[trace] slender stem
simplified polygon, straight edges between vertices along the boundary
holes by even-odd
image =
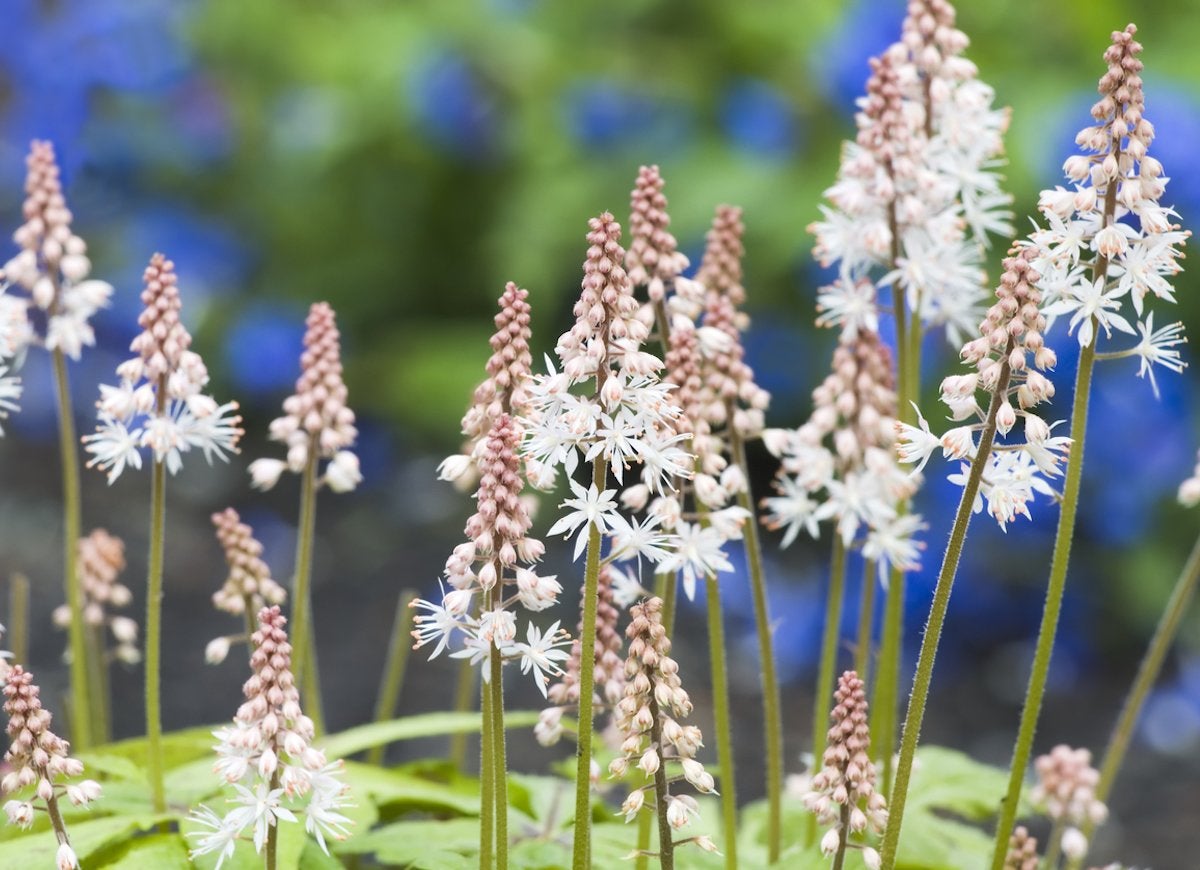
[[[1062,839],[1066,824],[1064,816],[1054,820],[1048,840],[1047,850],[1043,860],[1042,866],[1047,870],[1053,870],[1057,867],[1061,853]]]
[[[660,762],[655,773],[655,805],[658,823],[659,843],[659,860],[660,870],[674,870],[674,855],[673,832],[668,820],[668,800],[669,796],[666,772],[666,761],[662,756],[662,735],[659,706],[653,692],[650,693],[649,707],[652,720],[651,731],[651,743],[656,747],[660,757]]]
[[[649,812],[641,812],[638,817],[637,843],[636,847],[637,855],[635,862],[635,870],[649,870],[649,857],[650,841],[654,822],[654,818]]]
[[[725,863],[728,870],[737,870],[737,811],[727,665],[719,583],[715,574],[705,577],[711,673],[718,762],[721,773],[721,798]]]
[[[408,654],[411,646],[410,639],[413,622],[413,610],[409,605],[418,596],[413,590],[405,590],[400,594],[391,634],[386,667],[380,685],[374,717],[375,722],[387,721],[395,716],[400,693],[403,685]],[[385,746],[377,745],[368,752],[367,763],[374,765],[382,764]]]
[[[276,870],[277,865],[278,823],[269,825],[264,853],[264,870]],[[281,776],[278,767],[270,778],[269,787],[272,791],[279,788]]]
[[[990,455],[996,432],[996,419],[1000,406],[1007,394],[1011,371],[1007,359],[1013,345],[1010,338],[1001,367],[1000,375],[957,511],[938,578],[922,644],[902,735],[900,754],[889,802],[889,817],[882,846],[882,867],[886,870],[894,870],[908,788],[933,672],[936,655],[953,585],[985,465]]]
[[[678,577],[675,572],[656,574],[655,595],[663,600],[662,621],[669,635],[673,633],[677,606]]]
[[[884,794],[890,794],[892,780],[897,730],[896,724],[904,621],[904,609],[906,574],[894,566],[889,574],[877,672],[871,705],[873,712],[871,725],[873,746],[882,762],[882,785]]]
[[[831,870],[843,870],[845,856],[847,847],[850,818],[850,803],[842,804],[840,813],[839,828],[839,837],[838,846],[834,859]]]
[[[466,659],[459,661],[454,708],[455,712],[465,713],[471,710],[476,671],[474,666]],[[451,736],[450,749],[450,759],[455,769],[461,772],[464,768],[466,760],[467,740],[468,735],[464,733],[457,733]]]
[[[835,530],[831,562],[831,571],[814,706],[813,737],[813,752],[814,764],[819,764],[825,750],[828,716],[827,704],[833,695],[834,672],[836,668],[846,570],[846,548],[840,533]]]
[[[993,870],[1002,870],[1017,811],[1020,794],[1030,756],[1050,666],[1066,581],[1080,492],[1094,351],[1094,342],[1081,350],[1076,378],[1071,421],[1071,443],[1045,602],[1034,658],[1011,764],[1007,791],[1002,803],[995,837],[992,864]]]
[[[493,750],[491,754],[492,769],[492,784],[495,791],[496,870],[507,870],[508,848],[507,816],[508,806],[508,777],[506,765],[506,736],[504,722],[502,668],[503,662],[499,648],[493,639],[489,657],[491,702],[492,734]],[[491,590],[491,605],[493,609],[500,608],[502,585],[498,582]],[[501,576],[501,566],[497,564],[497,577]]]
[[[313,723],[315,736],[319,738],[327,732],[324,719],[319,664],[314,632],[310,630],[310,641],[307,651],[306,680],[309,684],[308,699],[305,705],[304,710]],[[311,594],[309,595],[308,612],[313,613]],[[313,623],[310,617],[310,629]]]
[[[150,781],[155,812],[166,812],[161,739],[162,732],[160,686],[161,624],[165,523],[165,486],[166,470],[164,462],[152,461],[151,524],[148,563],[145,668],[145,685],[148,777]]]
[[[19,573],[15,573],[10,577],[8,625],[9,629],[8,644],[11,648],[13,662],[24,664],[28,662],[29,612],[30,582],[26,575]]]
[[[87,669],[89,676],[88,682],[93,720],[92,725],[92,734],[97,745],[109,742],[110,735],[109,684],[108,663],[105,656],[104,643],[104,626],[87,626],[86,643],[88,652]]]
[[[311,639],[311,602],[310,587],[313,541],[315,532],[317,462],[319,454],[315,440],[309,444],[308,457],[302,476],[300,507],[292,596],[293,623],[292,630],[294,673],[295,683],[301,692],[305,709],[311,717],[321,704],[314,692],[310,668],[314,667],[314,658],[310,655]]]
[[[1095,798],[1103,803],[1107,800],[1123,761],[1144,703],[1159,675],[1166,656],[1171,647],[1200,580],[1200,538],[1198,538],[1172,592],[1154,635],[1141,662],[1133,684],[1123,706],[1105,752],[1095,793]],[[1089,842],[1097,824],[1089,818],[1082,827],[1082,832]],[[1076,868],[1082,865],[1084,856],[1071,860],[1070,867]]]
[[[50,797],[46,799],[47,810],[57,841],[60,845],[70,845],[70,841],[60,809],[58,805],[57,797],[52,793]]]
[[[491,757],[495,747],[492,738],[493,721],[491,708],[492,696],[486,681],[481,681],[481,741],[480,775],[481,783],[480,870],[491,870],[494,862],[495,830],[495,804],[496,794],[492,779],[494,772]]]
[[[71,403],[67,362],[62,349],[56,349],[51,353],[56,388],[63,490],[65,595],[70,612],[69,630],[71,705],[72,709],[71,730],[74,749],[85,750],[95,743],[87,674],[87,654],[83,608],[83,596],[78,570],[78,548],[81,535],[81,492],[78,442]]]
[[[878,567],[876,560],[865,559],[860,599],[860,611],[854,663],[856,672],[865,684],[870,684],[869,673],[871,661],[871,647],[874,618],[875,596],[877,583],[876,578]]]
[[[580,657],[580,681],[575,813],[572,870],[586,870],[590,866],[591,764],[592,757],[593,705],[596,629],[601,540],[600,528],[593,522],[590,527],[584,579],[582,629]],[[598,490],[603,490],[607,479],[607,461],[601,456],[593,460],[593,482]]]

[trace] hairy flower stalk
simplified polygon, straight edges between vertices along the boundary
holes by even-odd
[[[965,362],[975,365],[976,373],[947,377],[942,384],[942,399],[957,422],[975,417],[982,422],[959,426],[940,438],[931,434],[923,417],[918,427],[898,422],[898,451],[902,461],[919,463],[919,470],[939,446],[946,456],[970,460],[970,465],[949,479],[964,486],[935,588],[909,702],[890,799],[891,814],[882,847],[882,867],[894,869],[908,788],[940,638],[971,516],[983,508],[984,498],[1002,528],[1017,512],[1028,515],[1027,503],[1035,490],[1048,491],[1049,485],[1036,474],[1059,475],[1061,445],[1049,439],[1049,427],[1029,409],[1053,395],[1053,384],[1041,373],[1056,364],[1054,353],[1044,343],[1045,318],[1040,311],[1039,275],[1030,265],[1034,252],[1023,249],[1006,259],[996,298],[980,325],[980,338],[965,343],[961,354]],[[1005,444],[993,451],[995,436],[1010,433],[1019,415],[1024,418],[1025,444]],[[982,414],[975,394],[981,389],[991,397],[986,415]],[[1022,410],[1013,409],[1014,398]]]
[[[860,103],[857,139],[844,147],[837,182],[825,192],[830,205],[822,208],[824,218],[808,228],[816,235],[815,256],[823,266],[838,266],[837,279],[818,294],[819,324],[838,327],[851,336],[860,328],[878,331],[880,319],[879,288],[891,285],[891,308],[896,325],[898,411],[903,422],[916,422],[910,411],[919,394],[921,339],[926,331],[942,327],[955,347],[973,329],[986,284],[981,264],[989,233],[1010,234],[1009,195],[1002,190],[999,172],[1009,111],[992,107],[993,90],[977,78],[977,67],[963,56],[969,40],[955,25],[955,9],[945,0],[911,0],[899,40],[873,62],[866,96]],[[873,692],[878,748],[884,758],[884,783],[889,784],[895,725],[905,587],[904,572],[894,568],[888,586],[877,681]],[[899,503],[900,516],[908,507]]]
[[[693,842],[706,851],[717,851],[714,843],[704,836],[673,841],[673,832],[686,826],[698,812],[698,804],[689,795],[671,794],[670,784],[681,778],[702,794],[715,792],[714,781],[694,755],[702,745],[702,735],[697,727],[680,725],[678,719],[689,715],[693,707],[678,675],[678,664],[669,656],[671,645],[661,619],[662,600],[656,597],[631,607],[632,621],[625,632],[630,644],[624,669],[625,681],[624,696],[616,707],[616,727],[623,736],[620,755],[609,764],[610,775],[622,779],[633,765],[654,782],[632,790],[619,811],[629,823],[644,809],[657,815],[659,838],[658,862],[664,870],[674,869],[674,847]],[[680,776],[668,775],[668,766],[680,765]],[[646,805],[646,791],[653,793],[653,805]]]
[[[529,673],[545,696],[549,675],[560,676],[570,640],[557,621],[544,631],[531,620],[525,626],[524,641],[518,641],[517,604],[530,613],[548,609],[556,603],[562,588],[554,576],[539,576],[531,567],[543,554],[542,542],[526,537],[532,523],[521,493],[523,485],[518,450],[519,428],[512,418],[503,415],[495,421],[477,457],[479,479],[476,513],[468,520],[465,531],[467,542],[456,547],[446,564],[445,578],[450,587],[439,603],[421,599],[413,601],[416,647],[434,644],[432,659],[459,640],[463,646],[450,656],[467,659],[473,665],[482,663],[483,706],[491,728],[483,740],[482,769],[488,771],[494,794],[495,847],[500,867],[507,861],[507,772],[504,761],[502,666],[505,660],[519,660],[522,673]],[[476,617],[472,604],[477,595],[481,603]]]
[[[1104,754],[1094,792],[1095,799],[1102,802],[1107,801],[1122,765],[1143,706],[1160,673],[1166,657],[1171,648],[1200,583],[1200,540],[1198,538],[1173,588],[1153,637],[1140,663],[1137,674],[1123,705]],[[1193,507],[1200,502],[1200,462],[1192,475],[1180,485],[1178,500],[1186,507]],[[1085,840],[1090,841],[1098,822],[1089,817],[1083,820],[1080,829]],[[1073,870],[1082,866],[1084,855],[1071,860],[1068,865]]]
[[[297,686],[303,694],[319,734],[323,732],[323,717],[311,616],[312,603],[310,589],[317,491],[324,486],[336,493],[352,492],[362,480],[358,459],[351,449],[357,436],[354,413],[347,405],[348,392],[342,376],[340,341],[334,310],[325,302],[315,303],[310,307],[295,392],[283,402],[283,415],[270,423],[270,438],[288,446],[286,460],[258,459],[248,466],[254,486],[264,490],[272,488],[285,470],[301,474],[301,502],[292,595]],[[327,462],[321,471],[321,459]]]
[[[215,731],[218,760],[213,769],[234,790],[233,807],[223,816],[204,805],[193,811],[189,817],[199,829],[187,834],[196,840],[190,856],[217,853],[217,870],[232,855],[239,840],[252,839],[256,853],[264,856],[265,870],[274,870],[278,827],[281,822],[298,823],[302,814],[306,831],[328,855],[327,839],[344,840],[352,823],[341,811],[350,806],[347,787],[340,778],[342,762],[328,762],[323,752],[312,745],[315,730],[312,720],[303,713],[292,669],[293,651],[285,629],[286,621],[277,605],[259,610],[250,663],[253,673],[243,687],[245,702],[239,707],[232,724]]]
[[[264,606],[282,605],[286,598],[286,590],[272,579],[270,568],[262,558],[263,546],[254,536],[252,528],[243,522],[235,509],[228,508],[211,516],[217,539],[223,550],[228,572],[222,588],[213,593],[212,600],[215,609],[245,620],[245,633],[220,636],[207,643],[205,654],[206,662],[216,665],[224,661],[233,642],[250,645],[250,639],[256,627],[255,618]]]
[[[21,363],[29,346],[38,344],[51,354],[56,391],[63,490],[64,532],[64,592],[70,618],[69,637],[71,669],[71,730],[78,748],[86,749],[103,735],[91,731],[102,719],[92,715],[87,668],[87,639],[76,557],[76,545],[82,533],[78,443],[70,395],[67,359],[80,360],[83,347],[96,343],[89,320],[98,309],[107,306],[113,288],[106,282],[87,279],[91,269],[85,242],[71,228],[73,217],[65,201],[53,145],[45,141],[33,141],[26,162],[27,171],[22,215],[24,222],[12,236],[21,251],[6,263],[0,291],[0,420],[18,409],[22,383],[11,371]],[[18,287],[28,292],[28,297],[7,292]]]
[[[850,839],[853,834],[882,833],[887,823],[888,814],[884,795],[875,790],[877,772],[870,754],[870,734],[865,686],[854,671],[845,671],[839,680],[823,755],[823,767],[812,779],[811,790],[803,796],[804,805],[815,814],[820,824],[831,826],[820,841],[823,854],[833,856],[832,870],[842,870],[847,848],[861,849],[864,863],[871,870],[878,870],[881,858],[876,850],[866,845],[851,843]]]
[[[156,811],[166,811],[162,774],[160,688],[161,619],[166,473],[176,474],[183,465],[182,455],[198,448],[210,463],[214,457],[227,461],[242,434],[236,401],[221,405],[202,392],[210,379],[202,358],[190,349],[191,337],[180,319],[181,302],[173,262],[155,253],[144,273],[143,310],[138,321],[143,330],[130,344],[135,356],[118,366],[119,386],[100,385],[97,432],[82,439],[92,457],[88,464],[106,471],[111,485],[127,467],[142,468],[142,449],[149,449],[152,463],[151,522],[148,568],[145,669],[149,776]]]
[[[590,487],[569,481],[573,496],[562,504],[571,510],[550,527],[549,534],[576,534],[575,559],[587,551],[584,575],[576,787],[575,833],[572,862],[574,870],[584,870],[590,860],[590,794],[596,618],[602,537],[623,533],[638,538],[634,551],[660,561],[667,554],[662,536],[645,536],[654,529],[640,524],[635,527],[619,513],[615,490],[606,488],[610,470],[621,486],[632,466],[640,466],[642,483],[653,493],[662,494],[676,478],[689,476],[692,458],[681,447],[672,423],[680,410],[669,400],[669,388],[656,377],[663,361],[640,349],[650,330],[638,316],[639,307],[622,264],[626,255],[620,243],[620,225],[606,212],[589,222],[588,249],[580,297],[574,308],[577,323],[560,337],[555,350],[563,369],[535,377],[530,387],[531,411],[525,422],[524,456],[537,462],[544,471],[543,485],[551,483],[558,467],[573,475],[581,460],[592,463]],[[616,550],[630,551],[629,546],[613,544]],[[584,396],[571,389],[589,390]]]
[[[128,606],[133,598],[130,590],[116,579],[125,568],[124,543],[100,528],[76,542],[81,589],[84,597],[84,616],[87,632],[89,685],[93,735],[100,742],[108,742],[111,724],[108,665],[114,659],[131,665],[141,661],[141,654],[137,644],[138,626],[134,619],[109,612]],[[69,628],[71,616],[69,605],[64,604],[53,611],[52,619],[59,628]],[[106,631],[111,632],[115,645],[111,651],[106,647]]]
[[[73,806],[86,806],[101,796],[101,786],[93,780],[84,780],[68,785],[63,780],[78,778],[83,772],[83,763],[68,755],[70,745],[50,730],[52,716],[41,704],[39,687],[33,683],[33,676],[18,665],[10,669],[5,677],[3,710],[8,717],[7,734],[10,740],[10,747],[3,758],[8,770],[0,781],[0,793],[7,795],[25,795],[8,800],[3,806],[8,822],[28,829],[33,824],[36,810],[46,810],[59,845],[56,855],[57,870],[77,870],[79,863],[64,822],[59,801],[65,796]]]
[[[1155,331],[1148,301],[1175,302],[1173,289],[1166,279],[1179,271],[1180,249],[1190,234],[1171,222],[1176,213],[1159,202],[1167,185],[1162,165],[1147,153],[1155,132],[1146,118],[1136,28],[1133,24],[1115,33],[1103,57],[1108,67],[1097,88],[1102,98],[1091,108],[1095,123],[1081,130],[1076,140],[1085,153],[1072,156],[1064,163],[1064,172],[1075,184],[1075,190],[1043,191],[1039,204],[1048,227],[1034,231],[1027,243],[1047,296],[1047,316],[1070,315],[1068,330],[1075,332],[1081,347],[1072,413],[1070,454],[1043,615],[1011,765],[1008,787],[997,826],[992,868],[999,870],[1013,822],[1045,690],[1067,576],[1081,481],[1092,370],[1095,360],[1137,355],[1143,362],[1139,374],[1152,376],[1155,364],[1177,372],[1184,367],[1175,346],[1183,342],[1181,323]],[[1097,353],[1101,330],[1107,338],[1115,332],[1142,336],[1138,345],[1124,350]],[[1124,315],[1126,298],[1138,325],[1136,331]]]

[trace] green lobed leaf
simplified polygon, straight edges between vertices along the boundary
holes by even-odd
[[[138,816],[115,816],[94,819],[71,824],[70,831],[72,845],[82,865],[86,866],[92,856],[116,845],[142,831],[148,830],[161,821],[169,820],[170,816],[147,815]],[[9,868],[42,867],[54,867],[58,844],[52,833],[35,829],[25,835],[0,843],[0,867]]]
[[[178,834],[155,834],[130,840],[115,850],[113,854],[87,865],[96,870],[145,870],[150,867],[156,870],[191,870],[193,865],[189,859],[187,846],[183,838]]]
[[[355,837],[334,847],[339,854],[374,854],[381,864],[413,868],[417,870],[472,870],[477,864],[479,825],[476,819],[455,819],[446,821],[430,821],[424,820],[395,822],[361,836]]]
[[[344,758],[373,747],[407,740],[461,733],[479,732],[481,725],[479,713],[438,712],[418,715],[355,727],[323,739],[319,744],[329,758]],[[531,727],[537,723],[539,711],[515,711],[505,713],[506,728],[510,729]]]

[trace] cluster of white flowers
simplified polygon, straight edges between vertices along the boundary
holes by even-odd
[[[815,256],[823,266],[839,266],[837,279],[819,292],[820,324],[839,327],[851,338],[859,329],[878,330],[877,289],[894,283],[903,292],[907,308],[927,327],[945,326],[948,339],[955,344],[974,327],[985,281],[981,260],[988,233],[1010,234],[1010,197],[1002,190],[996,168],[1002,153],[1009,112],[992,108],[993,89],[978,80],[976,66],[961,55],[969,40],[955,25],[955,9],[945,0],[910,0],[901,39],[873,61],[866,97],[860,100],[857,139],[845,145],[836,183],[824,193],[831,204],[822,208],[824,218],[808,228],[816,235]]]
[[[163,463],[173,475],[182,467],[182,454],[195,448],[201,450],[210,463],[214,456],[226,461],[228,453],[237,452],[237,442],[242,434],[236,401],[221,405],[201,392],[210,380],[202,358],[190,349],[191,337],[180,319],[181,302],[173,263],[161,254],[154,254],[144,274],[145,288],[140,297],[145,307],[138,321],[143,331],[132,341],[131,348],[137,355],[118,366],[119,386],[100,385],[97,432],[82,439],[93,457],[87,464],[107,471],[110,484],[117,479],[126,467],[142,468],[141,449],[151,449],[155,462]]]
[[[519,430],[511,418],[504,414],[495,421],[477,456],[479,483],[476,512],[466,523],[467,542],[459,545],[447,561],[444,576],[451,589],[444,594],[440,603],[418,598],[409,605],[420,611],[414,618],[416,647],[434,644],[431,659],[450,647],[458,633],[463,646],[450,655],[469,659],[474,664],[489,661],[494,649],[505,660],[519,659],[522,673],[531,673],[543,695],[547,693],[548,675],[561,676],[571,639],[557,621],[544,631],[531,620],[526,626],[525,641],[517,641],[516,604],[531,612],[540,612],[556,604],[562,588],[554,576],[540,575],[531,566],[543,556],[542,542],[525,536],[532,523],[520,495],[523,484],[518,453]],[[483,680],[490,680],[490,667],[482,668]],[[480,595],[478,611],[473,607],[476,594]],[[515,593],[506,599],[505,590]]]
[[[995,407],[994,433],[1006,438],[1022,418],[1025,442],[986,446],[986,463],[973,507],[978,513],[986,505],[1003,530],[1018,514],[1030,517],[1028,506],[1036,492],[1053,497],[1056,493],[1046,478],[1060,477],[1071,439],[1050,434],[1057,423],[1049,425],[1031,409],[1055,396],[1055,387],[1045,374],[1057,364],[1055,352],[1044,344],[1045,323],[1038,271],[1032,265],[1036,250],[1018,247],[1004,262],[1004,272],[996,292],[997,300],[988,310],[979,327],[979,337],[965,343],[960,354],[966,363],[975,365],[976,373],[948,376],[941,384],[941,397],[953,422],[962,423],[939,436],[931,432],[928,423],[918,412],[918,426],[897,423],[897,450],[902,461],[917,464],[918,472],[938,448],[946,459],[962,461],[960,472],[948,478],[964,488],[969,476],[968,463],[975,460],[985,434],[989,415],[978,403],[977,394],[982,390]]]
[[[58,351],[73,359],[80,359],[83,347],[94,345],[96,339],[89,319],[107,304],[114,288],[106,282],[87,278],[91,270],[85,241],[72,231],[72,215],[64,198],[53,146],[46,141],[33,141],[27,158],[23,222],[12,237],[21,250],[4,264],[0,290],[0,419],[17,410],[22,389],[20,379],[9,372],[20,364],[28,346],[40,345],[50,352]],[[8,292],[21,287],[29,296]]]
[[[1082,129],[1075,140],[1086,153],[1070,156],[1063,168],[1074,189],[1043,190],[1038,204],[1047,225],[1034,231],[1026,243],[1038,253],[1033,265],[1040,273],[1050,327],[1058,315],[1069,316],[1068,330],[1075,333],[1082,348],[1094,345],[1101,329],[1107,339],[1116,331],[1141,338],[1135,346],[1103,353],[1102,358],[1138,357],[1140,378],[1148,375],[1157,396],[1154,365],[1179,373],[1185,366],[1177,347],[1185,342],[1182,323],[1175,322],[1156,330],[1147,297],[1174,304],[1174,291],[1168,279],[1181,270],[1182,247],[1190,235],[1171,220],[1179,217],[1173,208],[1160,204],[1168,180],[1160,163],[1147,153],[1155,132],[1144,114],[1144,97],[1141,78],[1140,44],[1132,38],[1137,29],[1133,25],[1113,34],[1113,43],[1103,56],[1110,67],[1098,85],[1101,98],[1091,109],[1096,123]]]
[[[305,816],[305,829],[328,855],[326,838],[345,839],[350,820],[340,811],[349,806],[346,786],[339,777],[342,762],[328,763],[323,752],[312,746],[313,722],[302,712],[291,669],[291,648],[278,605],[260,610],[257,629],[252,636],[254,651],[249,662],[254,673],[244,685],[245,702],[239,708],[231,726],[216,730],[218,761],[213,769],[235,789],[234,807],[223,816],[204,805],[189,816],[201,829],[188,835],[197,840],[191,856],[218,853],[217,870],[231,855],[249,828],[256,852],[261,854],[269,834],[282,822],[298,823],[297,814]]]
[[[783,546],[791,544],[802,529],[817,538],[821,521],[833,521],[845,547],[851,547],[860,531],[866,532],[860,543],[865,558],[876,560],[881,577],[886,578],[893,567],[906,571],[918,569],[921,544],[912,537],[925,526],[918,514],[897,512],[896,506],[912,498],[920,479],[901,470],[894,457],[896,402],[892,357],[875,332],[861,327],[851,337],[845,333],[834,353],[832,373],[813,392],[814,410],[808,422],[794,430],[768,430],[764,435],[765,446],[782,461],[774,484],[777,495],[764,499],[767,527],[784,529]]]

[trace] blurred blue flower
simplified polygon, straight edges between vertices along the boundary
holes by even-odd
[[[305,329],[303,310],[287,308],[278,304],[256,303],[242,311],[226,333],[224,344],[225,362],[229,377],[238,391],[253,398],[273,396],[292,387],[299,373],[299,359]]]
[[[727,87],[721,99],[719,112],[722,128],[736,148],[753,156],[782,160],[791,157],[799,147],[800,129],[794,108],[784,93],[772,83],[761,79],[743,78]]]
[[[819,89],[826,101],[850,118],[856,110],[854,101],[865,93],[865,84],[870,72],[868,58],[879,55],[892,43],[898,40],[905,11],[905,4],[891,0],[855,0],[847,9],[832,31],[823,38],[812,55],[812,73]]]
[[[1167,754],[1191,753],[1200,739],[1200,705],[1176,684],[1154,689],[1147,701],[1139,722],[1139,734],[1155,751]]]
[[[693,122],[690,109],[680,102],[661,100],[611,80],[593,79],[576,82],[563,92],[562,101],[566,125],[571,136],[584,148],[594,151],[621,149],[655,150],[661,153],[677,150],[689,141]]]
[[[797,329],[787,323],[787,317],[780,312],[758,310],[752,313],[750,326],[743,338],[743,344],[746,350],[746,361],[754,371],[756,383],[774,396],[792,396],[800,393],[814,381],[813,374],[797,364],[796,348],[803,345],[803,337]]]
[[[463,158],[478,160],[486,159],[494,155],[499,144],[500,116],[493,96],[467,58],[454,49],[441,47],[419,58],[409,71],[405,84],[409,113],[421,132],[435,145]]]

